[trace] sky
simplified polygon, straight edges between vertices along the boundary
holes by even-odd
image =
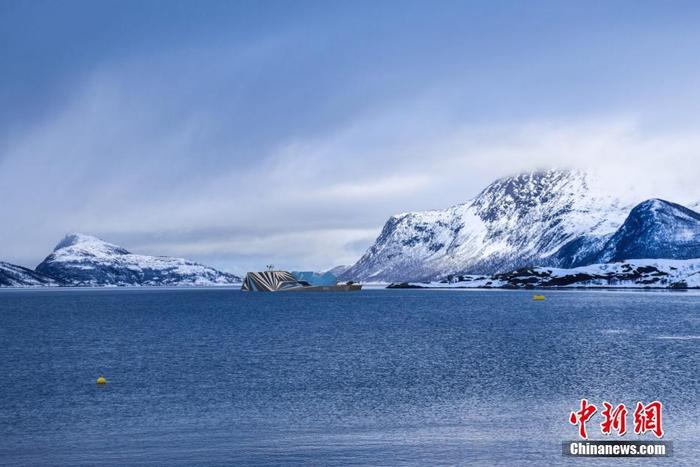
[[[636,201],[655,196],[690,205],[700,201],[700,3],[649,1],[367,1],[340,2],[310,1],[3,1],[0,9],[0,259],[34,268],[67,232],[93,234],[137,253],[181,256],[239,274],[273,264],[281,268],[321,270],[356,261],[377,236],[387,218],[398,212],[443,208],[469,200],[495,178],[550,167],[574,168],[595,172],[614,190]]]

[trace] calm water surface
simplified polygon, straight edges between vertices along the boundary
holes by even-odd
[[[248,294],[229,289],[0,291],[0,464],[7,465],[409,465],[468,464],[497,465],[658,465],[658,460],[574,459],[561,457],[561,440],[575,439],[576,429],[566,419],[583,396],[595,403],[662,400],[666,438],[674,442],[674,456],[664,462],[670,465],[697,465],[700,460],[699,359],[700,339],[700,292],[547,292],[545,302],[533,302],[531,292],[378,290],[355,293],[297,294]],[[102,374],[110,383],[101,389],[93,381]],[[599,419],[595,418],[588,431],[597,435]]]

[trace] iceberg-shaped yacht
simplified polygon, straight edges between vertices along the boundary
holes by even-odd
[[[317,273],[308,271],[300,272],[296,271],[292,272],[276,270],[271,270],[260,272],[247,272],[241,288],[242,291],[262,291],[266,292],[289,291],[357,291],[361,290],[361,284],[356,284],[351,281],[344,283],[339,283],[336,277],[330,273]]]

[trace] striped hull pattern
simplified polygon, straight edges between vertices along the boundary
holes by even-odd
[[[329,292],[360,291],[362,287],[360,284],[346,283],[348,284],[339,284],[334,280],[335,284],[311,284],[307,281],[298,279],[297,273],[292,273],[285,271],[265,271],[263,272],[251,272],[247,273],[241,288],[242,291],[258,291],[267,292],[290,291]]]
[[[262,272],[251,272],[247,273],[242,285],[241,291],[267,291],[269,292],[289,289],[301,286],[295,277],[290,273],[286,271],[266,271]]]

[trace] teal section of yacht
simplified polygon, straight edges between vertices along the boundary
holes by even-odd
[[[311,286],[333,286],[337,284],[337,278],[332,274],[328,272],[324,273],[319,273],[311,271],[294,271],[291,273],[298,281],[307,283]]]

